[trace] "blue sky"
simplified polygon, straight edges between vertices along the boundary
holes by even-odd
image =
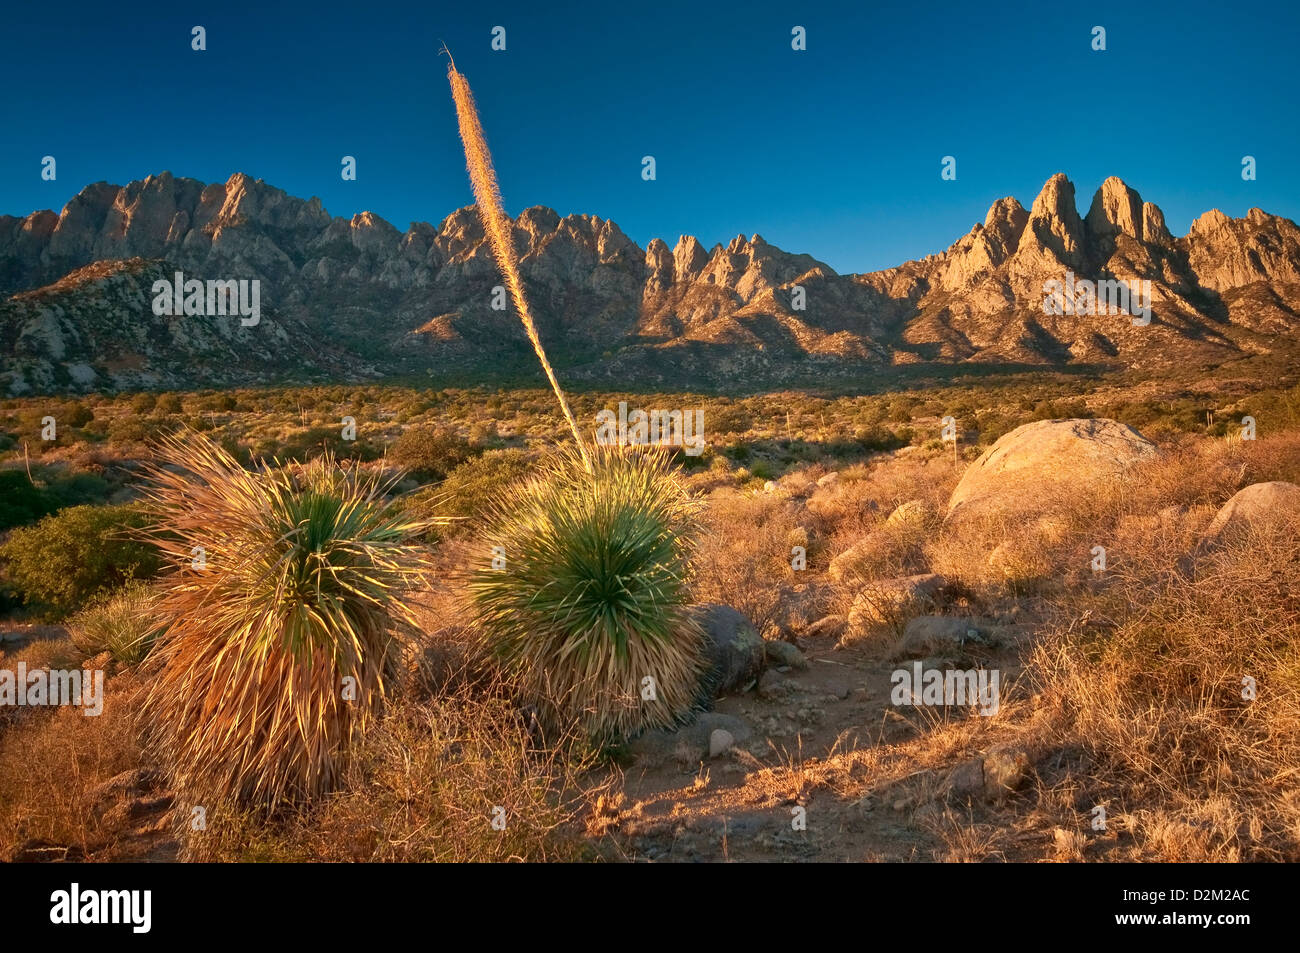
[[[471,201],[439,44],[445,40],[475,91],[510,214],[535,204],[614,219],[637,243],[695,233],[706,246],[756,232],[787,250],[811,253],[842,272],[873,270],[944,249],[1006,194],[1029,204],[1049,175],[1063,170],[1076,184],[1082,213],[1104,177],[1117,174],[1162,208],[1175,235],[1211,206],[1237,217],[1253,206],[1299,219],[1296,35],[1300,35],[1300,3],[1116,3],[1058,4],[852,3],[604,3],[340,4],[325,1],[307,5],[137,3],[112,11],[87,3],[10,5],[0,43],[7,87],[0,103],[0,214],[58,208],[90,181],[127,182],[161,170],[213,182],[240,170],[302,197],[317,195],[337,217],[371,209],[403,229],[413,220],[434,222]],[[341,156],[356,156],[359,178],[347,183],[339,175]],[[40,180],[40,159],[49,153],[58,160],[56,182]],[[190,28],[206,27],[208,51],[191,51]],[[1241,180],[1243,155],[1257,157],[1258,180]],[[944,155],[957,157],[957,181],[939,178]],[[794,25],[807,29],[807,51],[790,50]],[[1107,28],[1107,51],[1090,49],[1094,25]],[[491,51],[491,29],[506,27],[506,52]],[[656,157],[657,180],[641,180],[643,155]]]

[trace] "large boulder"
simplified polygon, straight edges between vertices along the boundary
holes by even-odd
[[[1132,428],[1111,419],[1042,420],[1021,426],[1000,438],[968,468],[950,497],[947,520],[976,516],[1050,509],[1053,500],[1066,500],[1099,484],[1123,477],[1130,467],[1159,453],[1156,446]]]
[[[931,609],[939,604],[943,590],[947,584],[943,576],[930,573],[874,581],[862,587],[856,595],[850,609],[849,622],[854,629],[861,630],[883,625],[895,625],[901,623],[906,616]]]
[[[1300,513],[1300,486],[1288,482],[1274,481],[1247,486],[1230,498],[1220,509],[1204,534],[1204,541],[1208,543],[1222,542],[1253,527],[1267,526],[1280,520],[1296,518]]]
[[[706,634],[705,645],[709,666],[704,678],[704,694],[709,698],[747,689],[751,683],[756,682],[762,671],[765,657],[765,642],[745,616],[730,606],[714,604],[702,607],[701,623]]]

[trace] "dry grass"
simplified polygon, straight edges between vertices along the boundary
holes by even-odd
[[[202,833],[183,830],[187,857],[198,860],[420,862],[575,861],[593,856],[581,839],[585,813],[608,792],[586,775],[587,766],[555,747],[539,748],[520,712],[497,695],[467,691],[422,701],[410,699],[370,732],[347,767],[335,792],[313,808],[273,822],[245,814],[218,815]],[[494,816],[504,819],[504,829],[493,828]]]
[[[139,701],[140,685],[120,676],[106,684],[104,710],[99,716],[87,717],[76,707],[6,713],[0,721],[0,858],[8,859],[16,848],[31,842],[74,848],[87,857],[111,856],[114,845],[126,832],[122,821],[102,812],[96,788],[120,773],[140,766],[142,753],[132,714]],[[4,661],[5,668],[25,660],[30,667],[49,660],[39,650],[22,652]]]

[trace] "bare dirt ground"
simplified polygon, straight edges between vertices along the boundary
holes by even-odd
[[[1052,831],[1014,833],[1016,816],[1032,809],[1033,791],[1011,793],[997,803],[946,796],[941,789],[953,766],[1014,734],[971,709],[948,708],[945,712],[891,704],[891,672],[913,662],[899,659],[895,641],[887,637],[838,647],[835,635],[799,641],[807,661],[806,670],[766,671],[758,690],[719,699],[715,711],[744,720],[753,734],[726,753],[700,760],[641,758],[623,770],[606,821],[629,860],[662,861],[919,861],[1041,858],[1053,850]],[[976,661],[1002,670],[1004,698],[1015,698],[1021,644],[1030,627],[1021,625],[1018,639]],[[998,845],[971,843],[955,857],[952,833],[971,830],[973,822],[994,823],[1005,830]],[[926,659],[927,668],[941,660]]]

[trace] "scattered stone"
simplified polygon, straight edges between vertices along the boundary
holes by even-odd
[[[14,850],[9,858],[10,862],[18,863],[47,862],[77,862],[86,860],[84,850],[77,845],[60,845],[38,839],[32,839],[25,842]]]
[[[937,515],[932,505],[920,499],[915,499],[904,502],[894,509],[886,519],[886,524],[899,525],[924,525],[932,521]]]
[[[652,766],[675,761],[684,765],[695,765],[710,754],[714,733],[724,731],[732,740],[732,744],[742,744],[750,739],[753,733],[748,723],[741,718],[716,712],[700,712],[692,723],[671,731],[659,729],[645,732],[628,743],[627,750],[639,762]]]
[[[1020,788],[1028,781],[1030,774],[1030,760],[1025,749],[1010,745],[999,745],[991,749],[983,758],[983,767],[985,795],[989,800],[1001,800]]]
[[[876,581],[864,586],[855,597],[849,613],[849,622],[852,627],[860,629],[882,624],[892,624],[900,620],[903,615],[936,605],[947,582],[943,576],[931,573]]]
[[[842,634],[848,623],[847,617],[842,615],[828,615],[818,620],[807,627],[801,632],[801,638],[808,639],[827,637],[837,638]]]
[[[133,826],[143,819],[148,818],[161,811],[167,811],[172,807],[173,799],[169,794],[157,797],[147,798],[138,797],[115,804],[104,815],[105,823],[111,826]]]
[[[749,621],[738,611],[728,606],[715,604],[704,606],[701,621],[706,634],[705,646],[710,670],[705,674],[703,689],[708,698],[748,689],[758,678],[762,671],[765,657],[765,643]]]
[[[767,661],[775,665],[784,666],[799,670],[807,669],[808,663],[800,650],[794,645],[785,641],[770,640],[765,642],[764,647]]]
[[[709,740],[709,758],[715,758],[728,751],[735,743],[735,739],[729,731],[720,728],[712,730]]]
[[[834,471],[824,475],[816,480],[817,486],[820,487],[825,487],[838,482],[839,480],[839,473]]]
[[[900,812],[906,809],[908,805],[908,801],[905,799],[898,799],[893,802],[892,809],[897,812]]]
[[[766,700],[781,700],[792,694],[796,690],[794,685],[774,670],[768,669],[760,678],[757,690],[759,696]]]
[[[915,617],[907,622],[898,653],[907,657],[918,657],[933,653],[940,653],[972,644],[983,645],[995,645],[997,640],[987,624],[971,618],[926,615]]]
[[[961,764],[950,773],[943,787],[943,791],[946,796],[958,799],[970,799],[982,795],[985,790],[984,761],[980,758],[975,758]]]
[[[126,795],[138,795],[152,789],[160,779],[157,771],[147,768],[138,768],[122,772],[97,786],[90,792],[92,800],[98,802]]]

